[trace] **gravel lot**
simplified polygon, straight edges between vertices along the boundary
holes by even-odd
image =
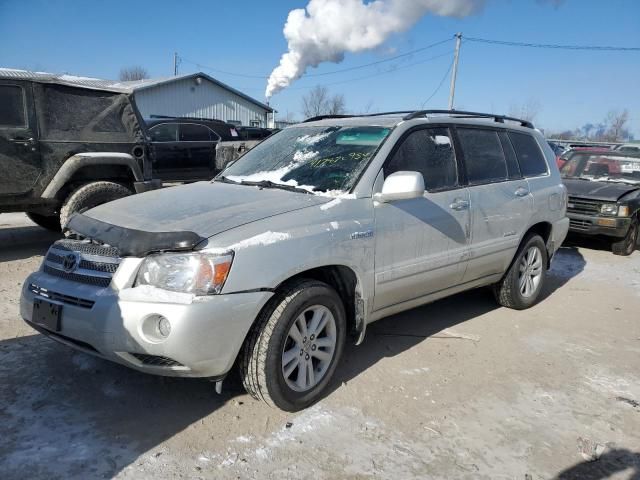
[[[56,236],[30,223],[22,214],[0,214],[0,477],[4,479],[106,478],[133,479],[196,478],[271,478],[362,479],[366,478],[501,479],[640,479],[640,251],[628,258],[616,257],[596,245],[563,248],[553,265],[542,303],[527,311],[517,312],[497,307],[487,290],[472,291],[386,319],[371,326],[363,346],[348,348],[330,394],[316,406],[298,414],[285,414],[248,398],[234,377],[225,382],[223,395],[216,395],[212,384],[202,380],[170,379],[149,376],[73,351],[39,335],[19,318],[19,292],[25,276],[39,265],[43,254]]]

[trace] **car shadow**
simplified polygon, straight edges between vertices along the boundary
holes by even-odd
[[[51,244],[62,237],[62,233],[56,233],[35,225],[33,226],[5,227],[0,227],[0,262],[20,260],[29,258],[35,255],[44,255]]]
[[[640,453],[631,451],[626,449],[613,449],[605,453],[594,461],[585,461],[577,464],[563,471],[556,476],[554,480],[602,480],[610,478],[615,474],[625,471],[628,476],[624,477],[633,480],[640,480]]]

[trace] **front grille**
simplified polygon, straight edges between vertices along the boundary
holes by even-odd
[[[182,364],[172,359],[167,357],[135,353],[129,353],[138,360],[145,365],[153,366],[170,367],[182,367]]]
[[[54,245],[57,250],[84,253],[84,254],[111,258],[119,258],[119,250],[115,247],[103,245],[86,241],[64,239],[55,242]]]
[[[46,255],[43,270],[47,274],[75,282],[101,287],[106,287],[110,284],[113,274],[117,271],[120,261],[118,248],[82,241],[65,239],[55,242]],[[71,268],[65,268],[65,262],[70,256],[73,264]]]
[[[111,281],[111,278],[89,276],[80,274],[67,272],[45,265],[44,268],[44,272],[50,275],[76,282],[101,287],[108,287]]]
[[[572,213],[588,215],[599,214],[601,206],[601,202],[571,197],[569,197],[567,211],[568,213]]]
[[[592,222],[588,220],[572,219],[570,219],[570,229],[578,231],[588,231],[592,225]]]
[[[41,297],[66,304],[80,307],[90,309],[94,306],[95,302],[91,300],[81,298],[67,295],[44,288],[34,284],[29,284],[29,290],[33,293]]]

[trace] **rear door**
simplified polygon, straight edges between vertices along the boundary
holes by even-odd
[[[515,155],[505,133],[498,130],[464,126],[456,129],[462,152],[470,197],[471,213],[471,231],[470,258],[463,282],[469,282],[502,273],[506,270],[516,252],[522,234],[529,224],[533,210],[533,198],[530,193],[528,184],[520,173]]]
[[[469,193],[460,183],[451,133],[447,127],[421,127],[405,135],[384,164],[383,173],[385,177],[397,171],[417,171],[423,174],[426,191],[423,197],[375,205],[375,310],[414,300],[459,284],[463,276],[468,256],[469,208]]]
[[[182,155],[178,140],[178,124],[174,123],[160,123],[149,128],[149,134],[151,138],[151,143],[153,163],[153,174],[154,178],[159,178],[165,181],[176,180],[173,177],[177,168],[180,164],[180,159]]]
[[[180,145],[184,153],[182,160],[182,167],[190,170],[188,175],[194,178],[210,178],[214,175],[215,165],[215,146],[220,137],[204,125],[189,123],[185,123],[179,125],[179,137]]]
[[[32,98],[32,88],[30,83],[10,80],[0,80],[0,167],[1,171],[0,180],[0,195],[11,195],[26,194],[32,190],[41,173],[41,163],[35,115]]]

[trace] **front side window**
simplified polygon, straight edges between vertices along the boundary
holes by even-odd
[[[266,181],[278,184],[299,187],[312,192],[348,191],[353,187],[382,142],[386,139],[391,129],[378,126],[331,127],[303,126],[288,128],[268,138],[248,152],[223,172],[224,179],[237,182],[257,182]]]
[[[150,135],[153,142],[176,142],[178,137],[178,131],[177,124],[160,124],[153,127],[149,130]]]
[[[531,177],[543,175],[547,173],[547,164],[540,148],[537,142],[533,136],[527,134],[515,132],[509,132],[509,137],[514,147],[523,176],[527,177]]]
[[[210,136],[209,129],[203,125],[191,124],[180,124],[180,141],[186,142],[205,141],[210,141]]]
[[[506,160],[497,132],[491,130],[462,128],[458,128],[458,134],[463,152],[468,180],[470,184],[480,184],[503,181],[508,178]]]
[[[26,127],[26,117],[24,95],[24,91],[20,86],[8,85],[2,85],[0,88],[0,127]]]
[[[426,191],[436,191],[455,187],[458,183],[456,162],[450,133],[448,128],[429,128],[415,131],[409,134],[403,141],[384,168],[385,177],[399,171],[414,171],[423,174]]]

